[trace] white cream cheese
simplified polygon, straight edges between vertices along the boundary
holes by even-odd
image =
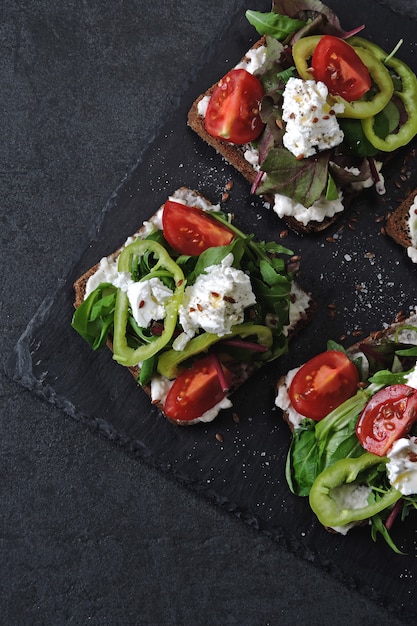
[[[194,285],[186,287],[182,303],[179,309],[179,321],[188,338],[192,338],[199,328],[211,333],[221,336],[229,334],[233,325],[242,323],[244,319],[244,309],[256,303],[249,277],[241,270],[232,267],[233,256],[230,252],[223,260],[221,264],[208,267],[204,274],[199,275]],[[178,345],[184,346],[184,338],[180,336],[178,342],[174,342],[174,349],[178,349]]]
[[[336,214],[343,211],[344,207],[342,202],[343,198],[343,194],[340,190],[338,200],[328,200],[323,196],[314,202],[310,207],[306,207],[292,199],[281,194],[274,194],[274,203],[272,207],[275,213],[281,218],[287,216],[291,216],[301,223],[305,225],[312,221],[322,222],[326,217],[332,217]]]
[[[173,291],[163,284],[159,278],[154,277],[148,280],[139,282],[131,281],[127,289],[127,293],[133,316],[135,320],[140,327],[147,328],[153,320],[157,321],[165,319],[166,314],[165,304],[173,297]]]
[[[290,386],[293,379],[300,368],[300,366],[289,371],[286,375],[284,383],[279,386],[277,395],[275,399],[275,405],[286,413],[287,418],[290,425],[293,429],[297,429],[305,418],[305,417],[296,411],[292,406],[288,392]]]
[[[329,149],[338,145],[343,141],[344,135],[339,126],[336,114],[343,111],[344,105],[336,104],[331,108],[327,102],[328,90],[325,84],[320,81],[308,80],[291,77],[287,83],[283,95],[283,110],[282,117],[286,124],[286,129],[283,139],[284,146],[298,158],[308,158],[320,151]]]
[[[86,284],[86,286],[84,298],[86,299],[90,293],[96,289],[101,283],[110,283],[122,289],[127,290],[128,285],[131,280],[130,275],[126,273],[122,273],[118,272],[117,263],[117,259],[103,257],[100,262],[98,269],[94,274],[90,276]]]
[[[346,483],[330,490],[329,495],[337,504],[340,509],[346,508],[351,509],[358,509],[366,507],[368,504],[368,499],[371,492],[371,487],[367,485],[349,484]],[[357,525],[356,521],[339,526],[330,527],[337,532],[344,535],[353,527]]]
[[[408,256],[412,261],[413,263],[417,263],[417,195],[409,209],[408,220],[408,225],[409,233],[411,241],[411,245],[407,248],[407,252]]]
[[[394,487],[404,495],[417,494],[417,437],[404,437],[395,441],[388,453],[389,462],[387,464],[387,471],[390,482]]]
[[[415,367],[414,367],[405,378],[406,378],[405,383],[406,384],[411,387],[415,389],[417,389],[417,368]]]
[[[261,68],[265,61],[266,57],[266,46],[261,46],[254,48],[250,49],[245,55],[241,62],[236,65],[234,69],[244,69],[250,73],[253,74],[259,69]]]

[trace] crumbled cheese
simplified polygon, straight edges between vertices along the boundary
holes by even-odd
[[[299,322],[302,316],[307,310],[311,302],[311,295],[305,291],[296,283],[292,281],[291,285],[289,313],[289,325],[283,329],[286,336],[290,330]]]
[[[207,110],[210,100],[210,96],[207,95],[200,99],[197,105],[197,110],[199,115],[205,118]]]
[[[408,225],[409,233],[411,241],[411,245],[407,249],[407,253],[409,257],[413,262],[413,263],[417,263],[417,195],[409,209],[408,220]]]
[[[261,68],[265,61],[266,57],[266,46],[258,46],[258,47],[250,49],[245,55],[241,62],[236,65],[234,69],[244,69],[250,73],[253,74],[259,69]]]
[[[219,204],[214,205],[207,200],[201,195],[195,191],[184,187],[176,190],[169,199],[183,204],[187,206],[194,206],[199,208],[205,211],[220,211],[221,209]]]
[[[126,290],[131,279],[129,274],[124,272],[118,272],[117,263],[117,258],[105,257],[100,260],[98,269],[94,274],[90,276],[86,284],[86,286],[84,298],[86,299],[90,293],[96,289],[101,283],[109,283],[122,289]]]
[[[340,190],[338,200],[328,200],[323,196],[314,202],[310,207],[306,207],[287,196],[280,194],[274,194],[274,200],[273,209],[280,218],[287,216],[293,216],[296,220],[305,225],[313,221],[321,222],[327,217],[332,217],[337,213],[342,212],[344,208],[342,201],[344,196]]]
[[[358,509],[366,507],[368,504],[368,498],[372,491],[370,485],[352,484],[348,484],[346,483],[330,490],[329,496],[336,502],[339,508]],[[353,527],[356,526],[356,521],[339,526],[330,527],[337,532],[344,535]]]
[[[415,367],[414,367],[405,378],[406,378],[405,383],[406,384],[410,387],[417,389],[417,368]]]
[[[286,375],[282,385],[279,385],[277,395],[275,399],[275,405],[284,412],[289,423],[294,429],[298,428],[305,417],[299,413],[293,408],[288,392],[290,386],[293,379],[300,368],[300,366],[289,371]]]
[[[286,123],[286,131],[283,138],[283,145],[298,158],[307,158],[322,150],[326,150],[338,145],[343,141],[344,134],[337,121],[336,114],[343,111],[343,105],[335,104],[332,109],[327,102],[328,90],[325,84],[320,81],[306,80],[291,77],[287,83],[283,95],[283,119]]]
[[[188,286],[185,291],[184,298],[179,310],[179,321],[184,331],[190,339],[194,336],[198,328],[221,336],[229,334],[232,326],[244,322],[244,309],[256,303],[249,278],[243,271],[232,267],[233,256],[230,252],[220,264],[208,267],[204,274],[199,275],[194,285]]]
[[[173,291],[162,283],[159,278],[154,277],[144,281],[136,282],[131,281],[127,289],[127,293],[133,316],[135,320],[140,327],[147,328],[150,324],[152,320],[163,320],[166,315],[165,305],[173,297]]]
[[[395,441],[387,455],[389,461],[387,464],[387,471],[390,482],[394,487],[404,495],[417,494],[417,437],[404,437]]]

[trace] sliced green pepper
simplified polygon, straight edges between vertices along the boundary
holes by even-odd
[[[341,103],[345,106],[343,113],[337,113],[338,117],[361,119],[368,118],[375,115],[383,109],[388,103],[393,95],[394,87],[389,72],[381,60],[363,46],[360,47],[352,46],[360,58],[367,67],[372,80],[376,85],[378,90],[373,96],[371,100],[366,99],[369,93],[354,101],[349,102],[340,96],[334,95],[329,95],[329,101],[333,103]],[[295,65],[300,76],[305,80],[312,80],[314,77],[308,63],[321,36],[310,36],[299,39],[293,46],[292,52]],[[352,40],[348,40],[351,45]]]
[[[387,459],[367,452],[360,457],[341,459],[320,473],[313,484],[309,496],[310,506],[322,524],[327,527],[335,527],[368,519],[393,505],[398,500],[402,497],[402,494],[393,487],[386,492],[380,499],[364,507],[354,509],[350,508],[342,508],[332,497],[332,490],[344,484],[353,483],[361,472],[381,463],[386,463]]]
[[[169,379],[175,378],[178,374],[180,364],[189,358],[203,352],[207,351],[209,347],[216,343],[223,338],[229,339],[234,336],[246,337],[256,335],[260,345],[270,348],[273,342],[272,332],[267,326],[244,323],[232,327],[231,332],[226,337],[219,337],[219,335],[212,333],[203,333],[191,339],[187,344],[184,350],[178,351],[173,349],[163,352],[160,356],[158,362],[157,369],[159,373]]]
[[[141,256],[150,251],[158,260],[152,271],[157,271],[161,266],[173,275],[175,283],[175,288],[173,296],[166,305],[166,313],[162,334],[153,341],[134,349],[128,346],[126,335],[129,301],[126,291],[118,289],[115,308],[114,319],[113,347],[114,359],[125,366],[134,366],[152,356],[162,349],[170,341],[176,326],[178,315],[178,310],[181,303],[185,286],[184,274],[180,268],[161,245],[155,241],[137,239],[121,252],[118,263],[118,271],[130,272],[134,257]]]
[[[401,85],[401,90],[395,90],[394,95],[398,97],[402,102],[407,115],[407,120],[399,127],[398,132],[389,133],[385,138],[379,137],[375,132],[374,128],[375,120],[374,115],[368,119],[362,121],[363,130],[367,138],[378,150],[390,152],[408,144],[417,133],[417,78],[414,72],[402,61],[394,57],[389,57],[385,51],[375,44],[359,37],[353,37],[348,41],[352,45],[359,46],[369,51],[378,59],[388,67],[391,68],[400,79]]]

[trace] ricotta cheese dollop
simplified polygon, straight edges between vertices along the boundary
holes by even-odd
[[[134,319],[140,327],[147,328],[152,320],[158,321],[164,319],[166,315],[165,305],[173,295],[173,291],[162,283],[159,278],[154,277],[142,282],[131,282],[127,288],[127,293]]]
[[[342,112],[344,108],[343,104],[335,104],[332,108],[327,102],[328,90],[325,84],[320,81],[307,80],[291,77],[287,83],[283,95],[283,119],[286,123],[286,129],[283,139],[284,146],[298,158],[307,158],[322,150],[326,150],[338,145],[343,141],[344,135],[339,126],[336,114]]]
[[[230,252],[220,264],[207,267],[205,273],[199,275],[194,285],[188,286],[185,290],[183,301],[179,309],[179,321],[187,337],[180,336],[174,343],[174,348],[183,349],[185,341],[193,337],[199,328],[211,333],[221,336],[229,334],[233,325],[242,323],[244,319],[244,309],[256,303],[249,277],[241,270],[232,267],[233,256]]]
[[[395,441],[387,455],[389,461],[387,464],[387,471],[390,482],[394,487],[404,495],[417,494],[417,437],[404,437]]]

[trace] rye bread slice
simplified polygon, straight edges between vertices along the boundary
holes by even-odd
[[[316,303],[311,295],[298,285],[294,283],[294,292],[292,295],[292,306],[297,306],[297,300],[303,299],[307,304],[300,311],[297,318],[288,329],[288,339],[294,338],[310,322],[316,311]],[[232,383],[229,395],[239,388],[243,384],[259,369],[256,365],[248,363],[235,363],[230,365],[230,369],[232,376]],[[81,275],[74,283],[74,308],[78,308],[85,299],[87,284],[90,277],[94,275],[99,268],[100,263],[97,263]],[[205,203],[210,204],[199,192],[182,187],[172,194],[174,198],[186,194],[189,199],[202,199]],[[164,412],[163,401],[152,400],[151,385],[149,384],[141,387],[149,397],[152,403],[158,407],[162,414],[166,416]],[[128,367],[124,366],[134,378],[137,383],[140,372],[140,366]],[[115,260],[119,256],[122,247],[109,255],[106,259]],[[112,337],[109,337],[106,343],[108,348],[113,351]],[[139,236],[143,233],[145,226],[142,226],[134,236]],[[177,424],[188,425],[188,422],[178,422],[170,420]],[[156,212],[150,219],[151,220],[156,216]]]

